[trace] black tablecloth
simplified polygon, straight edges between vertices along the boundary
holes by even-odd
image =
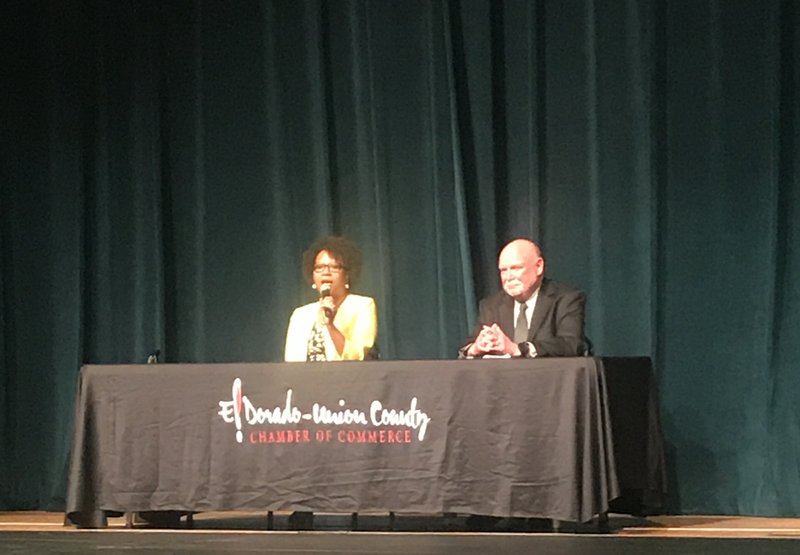
[[[188,364],[85,366],[81,371],[68,484],[67,513],[74,524],[100,526],[102,511],[203,511],[241,509],[338,512],[455,513],[552,518],[567,521],[585,521],[609,508],[612,500],[638,506],[658,504],[663,491],[663,454],[651,368],[647,359],[613,359],[570,358],[518,360],[401,361],[251,364]]]

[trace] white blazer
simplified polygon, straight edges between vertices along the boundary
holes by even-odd
[[[342,354],[338,353],[327,329],[323,331],[327,361],[342,360],[363,360],[365,352],[373,346],[377,333],[377,313],[375,301],[370,297],[348,294],[340,305],[334,318],[334,324],[346,338]],[[319,301],[296,308],[291,315],[287,332],[285,348],[285,361],[292,362],[306,361],[308,340],[318,315]]]

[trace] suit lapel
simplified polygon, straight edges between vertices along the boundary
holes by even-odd
[[[514,314],[514,300],[506,294],[502,294],[498,309],[498,317],[497,322],[500,327],[509,337],[513,337],[515,327],[513,318]]]
[[[535,307],[531,319],[529,327],[528,338],[532,339],[536,333],[542,326],[554,302],[550,292],[550,288],[547,280],[543,280],[538,295]]]

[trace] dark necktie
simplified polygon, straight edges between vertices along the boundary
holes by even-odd
[[[526,341],[528,334],[528,324],[526,316],[526,303],[521,303],[514,331],[514,343],[520,343]]]

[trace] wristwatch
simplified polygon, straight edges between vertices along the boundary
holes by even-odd
[[[532,345],[531,343],[526,341],[527,342],[522,342],[518,344],[518,347],[520,351],[520,356],[523,358],[527,358],[529,357]]]

